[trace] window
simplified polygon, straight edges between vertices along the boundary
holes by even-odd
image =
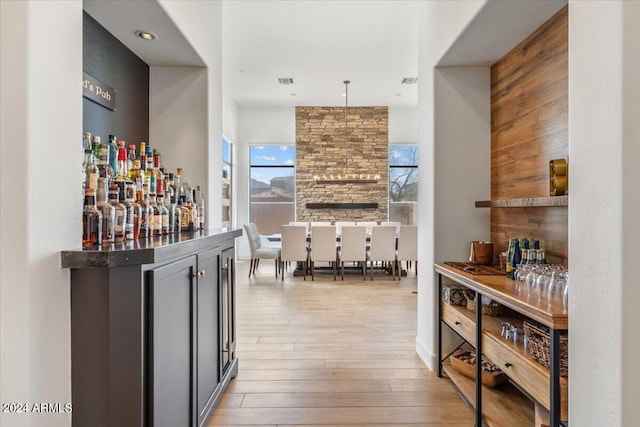
[[[275,146],[257,146],[250,146],[250,221],[255,223],[260,233],[265,234],[279,233],[283,224],[287,224],[295,219],[295,147],[291,145]]]
[[[222,223],[222,227],[233,227],[232,196],[232,169],[233,161],[232,144],[224,138],[222,140]]]
[[[418,178],[418,146],[389,146],[389,221],[397,221],[402,224],[413,225],[417,224]]]

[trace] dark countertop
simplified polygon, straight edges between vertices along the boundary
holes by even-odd
[[[206,230],[181,233],[144,239],[140,239],[103,246],[97,246],[61,251],[61,264],[62,268],[118,267],[156,263],[188,255],[211,248],[242,235],[242,229],[226,228],[214,228]]]

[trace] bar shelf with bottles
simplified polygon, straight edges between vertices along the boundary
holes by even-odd
[[[200,186],[191,187],[183,175],[182,168],[178,168],[175,174],[167,171],[162,164],[160,152],[145,142],[140,142],[139,147],[132,143],[127,147],[124,140],[117,141],[115,135],[109,135],[108,143],[102,143],[99,136],[91,136],[90,132],[85,132],[83,138],[84,160],[82,167],[84,196],[82,246],[87,247],[99,246],[105,248],[118,243],[129,242],[141,239],[170,236],[183,232],[199,231],[205,228],[205,203]]]

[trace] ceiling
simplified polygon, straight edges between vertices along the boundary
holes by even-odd
[[[341,106],[345,104],[343,80],[349,80],[349,106],[382,105],[397,107],[417,107],[417,84],[401,84],[404,77],[418,77],[418,17],[419,1],[382,0],[226,0],[222,2],[222,61],[224,94],[239,106],[250,107],[310,105]],[[156,0],[117,1],[83,0],[84,9],[138,56],[152,66],[205,66],[203,61]],[[535,1],[488,1],[440,61],[438,66],[467,65],[488,65],[500,58],[565,4],[566,0],[539,0]],[[134,31],[143,29],[159,34],[153,44],[137,38]],[[293,84],[280,85],[277,78],[293,78]]]
[[[345,104],[343,80],[349,80],[349,105],[417,106],[417,85],[400,84],[404,77],[417,77],[418,53],[417,1],[251,1],[245,0],[223,2],[223,86],[227,95],[240,106],[280,106],[313,105],[341,106]],[[277,83],[280,77],[293,78],[294,84],[284,85]]]

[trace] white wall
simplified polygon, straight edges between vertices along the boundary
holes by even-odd
[[[0,225],[2,236],[0,243],[0,402],[28,402],[66,403],[71,401],[70,384],[70,312],[69,271],[60,267],[60,250],[78,247],[81,241],[81,174],[82,94],[80,85],[82,65],[82,1],[4,2],[0,3],[0,118],[0,163]],[[70,414],[14,414],[0,413],[0,424],[4,426],[70,426]]]
[[[209,227],[219,227],[221,223],[221,211],[222,165],[221,144],[223,127],[222,120],[222,58],[222,7],[220,1],[194,1],[190,2],[171,0],[157,0],[206,64],[206,106],[207,118],[205,131],[207,140],[189,142],[190,155],[193,160],[202,158],[206,159],[203,170],[201,163],[193,169],[194,176],[198,177],[202,176],[207,178],[202,183],[207,190],[205,198],[207,205],[206,221]],[[154,106],[157,87],[150,86],[150,105]],[[173,109],[174,114],[170,121],[177,125],[181,114],[179,109]],[[149,132],[155,132],[153,123]],[[198,135],[202,129],[197,129]]]
[[[465,89],[465,82],[456,82],[454,77],[465,71],[447,70],[434,71],[438,61],[475,15],[484,5],[485,1],[460,1],[456,2],[425,2],[421,4],[419,23],[419,53],[418,122],[420,183],[419,188],[419,213],[420,235],[418,247],[420,261],[418,275],[423,278],[418,282],[418,334],[416,338],[416,351],[431,370],[437,367],[437,320],[435,315],[437,286],[433,272],[433,263],[445,257],[465,258],[461,248],[473,237],[454,228],[446,216],[455,207],[460,207],[464,212],[460,214],[471,219],[472,223],[483,222],[473,216],[481,213],[473,210],[473,201],[482,194],[473,195],[473,200],[468,200],[471,195],[464,190],[464,199],[456,201],[457,197],[456,191],[463,190],[463,183],[470,181],[479,194],[485,189],[481,180],[474,184],[482,170],[482,164],[472,165],[469,171],[454,165],[458,158],[465,165],[469,165],[469,159],[463,156],[465,147],[476,151],[475,141],[481,148],[489,136],[483,118],[482,108],[478,105],[477,92],[484,90],[483,70],[470,70],[467,75],[472,85]],[[443,232],[448,232],[451,239],[459,244],[459,248],[443,248]],[[461,108],[464,115],[459,115],[455,108]],[[455,158],[446,159],[453,151]],[[443,121],[436,123],[435,117]],[[467,117],[470,121],[466,127]]]
[[[388,113],[389,117],[388,128],[388,132],[389,144],[416,144],[418,141],[418,107],[389,107]]]
[[[640,372],[637,367],[637,355],[640,351],[638,336],[640,293],[638,282],[637,256],[640,252],[640,223],[638,213],[640,206],[640,170],[637,165],[640,158],[640,86],[638,80],[640,69],[640,2],[593,2],[571,1],[569,11],[569,152],[571,188],[569,212],[570,318],[570,386],[569,415],[572,425],[587,426],[636,426],[640,417],[640,406],[636,403],[640,392]]]

